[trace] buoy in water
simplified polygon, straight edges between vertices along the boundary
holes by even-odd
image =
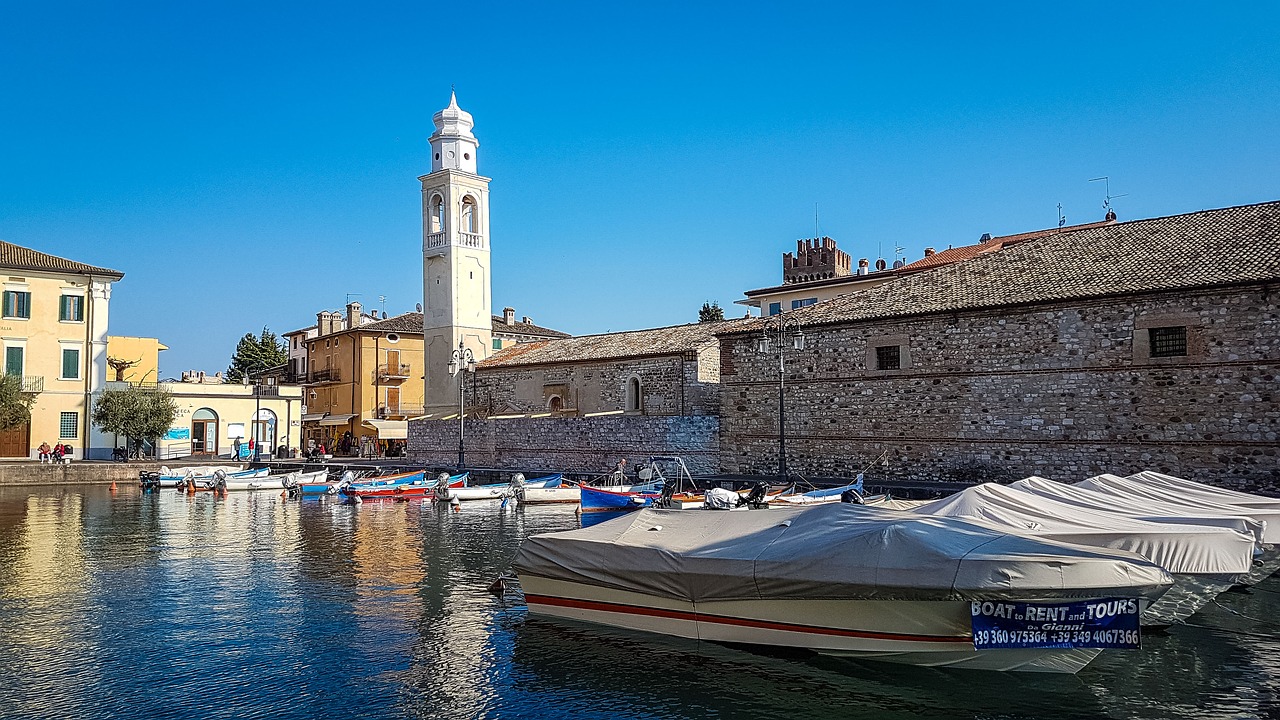
[[[117,490],[117,485],[114,479],[109,488],[111,492],[116,492]]]

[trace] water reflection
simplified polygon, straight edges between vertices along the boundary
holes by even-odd
[[[345,505],[325,499],[287,500],[270,493],[234,494],[225,499],[124,489],[114,494],[99,486],[70,488],[0,488],[0,659],[0,716],[8,718],[310,717],[427,718],[494,717],[774,717],[1180,718],[1277,716],[1280,693],[1280,581],[1270,580],[1248,594],[1229,594],[1191,619],[1196,625],[1145,638],[1141,652],[1106,654],[1077,677],[930,670],[793,653],[780,655],[529,618],[518,592],[497,599],[485,591],[528,535],[579,526],[571,506],[504,507],[497,503],[464,504],[460,512],[419,500]]]

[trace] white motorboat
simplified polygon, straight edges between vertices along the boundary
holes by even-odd
[[[1172,579],[1151,561],[1128,552],[1072,545],[1012,534],[958,519],[881,511],[854,504],[836,503],[747,513],[716,513],[650,509],[582,529],[534,536],[524,542],[514,562],[530,613],[702,640],[806,648],[822,653],[932,666],[1073,673],[1110,646],[1137,647],[1140,606],[1164,592]],[[1124,629],[1101,625],[1123,621]],[[1009,623],[1004,629],[992,629],[991,623]]]
[[[1185,492],[1181,489],[1173,489],[1163,484],[1153,484],[1136,476],[1125,478],[1108,474],[1102,474],[1074,484],[1072,487],[1093,491],[1113,498],[1117,504],[1125,504],[1131,507],[1158,507],[1171,506],[1182,509],[1189,514],[1203,514],[1209,512],[1233,516],[1242,515],[1263,524],[1261,553],[1252,571],[1240,582],[1247,585],[1257,584],[1280,568],[1280,510],[1266,507],[1268,499],[1260,496],[1249,496],[1256,504],[1248,505],[1214,502],[1213,498],[1219,496],[1211,486],[1201,486],[1205,492]],[[1224,497],[1230,497],[1233,491],[1225,491]]]
[[[1133,552],[1161,566],[1174,578],[1174,586],[1143,614],[1143,623],[1151,625],[1168,625],[1186,618],[1219,594],[1237,583],[1251,570],[1256,545],[1253,536],[1227,528],[1184,524],[1155,523],[1096,511],[1011,489],[1005,486],[989,483],[971,487],[947,497],[916,507],[910,513],[962,518],[1014,533],[1081,545]]]
[[[471,486],[453,487],[446,483],[442,483],[436,490],[436,499],[448,501],[456,500],[461,501],[472,501],[510,498],[514,496],[516,491],[514,486],[510,483],[501,483]]]
[[[518,473],[512,477],[512,483],[516,488],[516,496],[522,504],[543,504],[578,503],[580,499],[580,493],[577,484],[567,483],[563,480],[563,475],[558,473],[525,481],[523,474]]]
[[[262,468],[252,475],[248,472],[229,474],[221,470],[215,471],[213,483],[219,489],[227,491],[287,490],[297,484],[299,473],[293,473],[271,476],[268,468]]]

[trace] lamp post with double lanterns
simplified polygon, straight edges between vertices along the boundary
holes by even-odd
[[[788,345],[794,350],[802,352],[805,348],[805,338],[798,321],[784,313],[768,317],[760,336],[756,340],[756,351],[763,354],[772,354],[776,348],[778,363],[778,418],[779,474],[784,482],[788,477],[785,443],[785,351]]]
[[[472,373],[476,371],[477,362],[471,349],[465,347],[464,342],[460,338],[458,348],[452,351],[448,369],[451,376],[456,376],[463,371]],[[465,376],[460,376],[458,380],[459,394],[459,430],[458,467],[460,471],[464,466],[465,457],[464,442],[465,420],[464,392],[465,384]]]

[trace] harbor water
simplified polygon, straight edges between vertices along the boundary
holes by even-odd
[[[580,525],[571,507],[504,507],[495,501],[463,505],[459,512],[421,500],[347,505],[323,499],[291,500],[270,492],[187,496],[168,489],[155,494],[94,486],[0,487],[0,718],[711,718],[1249,718],[1280,717],[1280,580],[1270,579],[1248,593],[1227,593],[1181,626],[1144,638],[1142,650],[1108,652],[1076,676],[937,670],[790,653],[759,652],[528,617],[517,590],[498,598],[486,589],[507,567],[523,537]]]

